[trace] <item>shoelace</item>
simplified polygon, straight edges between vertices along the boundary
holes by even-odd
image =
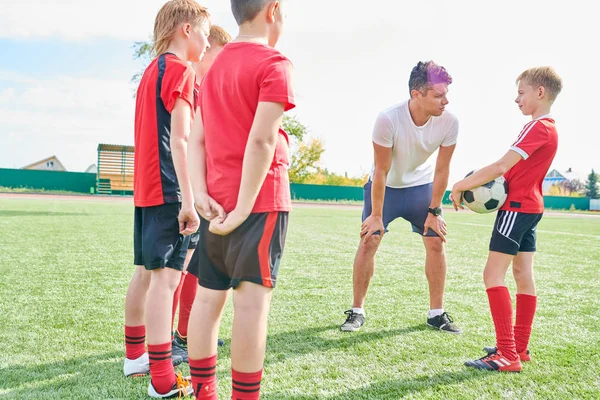
[[[452,323],[454,322],[452,317],[446,312],[445,312],[442,314],[442,318],[446,317],[449,322]]]
[[[347,315],[348,315],[346,322],[352,322],[358,314],[354,313],[353,310],[348,310],[343,313]]]
[[[179,399],[183,398],[183,397],[187,396],[187,392],[186,388],[192,385],[190,380],[183,377],[181,372],[178,372],[176,376],[176,388],[179,389],[178,398]]]

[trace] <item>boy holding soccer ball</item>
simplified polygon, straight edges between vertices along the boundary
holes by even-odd
[[[518,85],[518,94],[515,101],[523,114],[532,116],[532,121],[526,124],[508,152],[498,161],[478,171],[453,185],[451,197],[455,209],[461,208],[462,192],[472,189],[503,175],[508,183],[508,198],[498,213],[490,243],[488,260],[484,272],[484,278],[496,333],[496,347],[486,347],[487,355],[477,360],[469,361],[464,365],[480,369],[495,371],[521,372],[521,361],[531,361],[528,346],[537,301],[533,273],[533,261],[536,248],[536,227],[542,217],[544,208],[542,192],[542,183],[557,151],[558,138],[554,120],[550,115],[551,106],[562,89],[562,80],[552,67],[538,67],[529,69],[520,74],[516,81]],[[511,297],[504,281],[506,273],[511,262],[517,287],[516,321],[513,326]]]

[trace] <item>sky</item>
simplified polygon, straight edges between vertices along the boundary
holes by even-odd
[[[310,136],[322,139],[325,149],[321,165],[335,172],[358,176],[369,172],[373,161],[371,133],[378,112],[408,98],[408,80],[411,69],[420,60],[432,60],[446,67],[453,77],[447,109],[459,118],[459,138],[451,168],[450,183],[502,156],[528,120],[515,105],[516,92],[515,77],[531,66],[552,65],[562,77],[565,85],[552,110],[559,132],[559,149],[552,168],[564,171],[570,168],[584,178],[592,169],[600,170],[600,129],[592,121],[598,110],[597,92],[600,28],[597,18],[600,6],[595,2],[542,0],[487,2],[472,0],[437,0],[408,2],[395,0],[285,0],[286,19],[285,34],[277,47],[294,63],[294,85],[297,107],[290,112],[309,128]],[[156,13],[164,0],[74,1],[0,0],[0,168],[18,168],[55,154],[69,171],[83,171],[96,161],[98,143],[133,144],[134,90],[130,78],[143,67],[140,61],[132,60],[133,42],[150,39]],[[201,0],[209,9],[214,23],[237,35],[237,28],[227,0]]]

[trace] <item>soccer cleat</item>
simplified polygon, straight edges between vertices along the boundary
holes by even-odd
[[[449,314],[445,312],[440,315],[431,318],[427,318],[427,324],[428,326],[439,330],[446,333],[458,334],[462,334],[462,330],[455,325],[452,318],[448,315]]]
[[[175,346],[175,342],[177,342],[177,345],[187,350],[187,337],[185,337],[181,336],[177,330],[173,333],[173,337],[174,335],[173,346]],[[220,339],[218,339],[218,343],[217,341],[218,346],[222,346],[224,345],[224,341]]]
[[[149,358],[148,353],[144,353],[143,355],[136,359],[125,359],[123,369],[124,375],[127,377],[137,377],[144,376],[148,375],[150,371]]]
[[[164,394],[158,393],[154,387],[151,380],[148,387],[148,396],[155,398],[179,398],[192,395],[194,394],[193,388],[190,377],[183,377],[181,373],[179,372],[176,377],[176,381],[173,385],[172,389],[168,392]]]
[[[347,332],[351,332],[359,330],[361,326],[365,324],[366,320],[365,315],[360,313],[356,313],[351,309],[344,312],[347,316],[346,320],[341,326],[341,330]]]
[[[503,372],[521,372],[522,368],[522,365],[519,359],[513,361],[509,360],[503,356],[501,352],[497,351],[487,355],[477,360],[473,360],[465,362],[465,366],[471,367],[484,370]]]
[[[173,366],[176,366],[182,363],[188,363],[188,357],[187,344],[185,347],[180,345],[178,341],[175,338],[172,342],[172,362]]]
[[[527,349],[522,352],[518,354],[521,362],[527,362],[531,361],[531,357],[529,349]],[[489,355],[494,353],[497,351],[497,347],[487,346],[485,348],[484,346],[484,351]]]

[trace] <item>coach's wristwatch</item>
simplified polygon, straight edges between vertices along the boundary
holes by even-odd
[[[436,207],[434,208],[428,208],[428,212],[432,214],[437,217],[437,216],[441,215],[442,210],[441,207]]]

